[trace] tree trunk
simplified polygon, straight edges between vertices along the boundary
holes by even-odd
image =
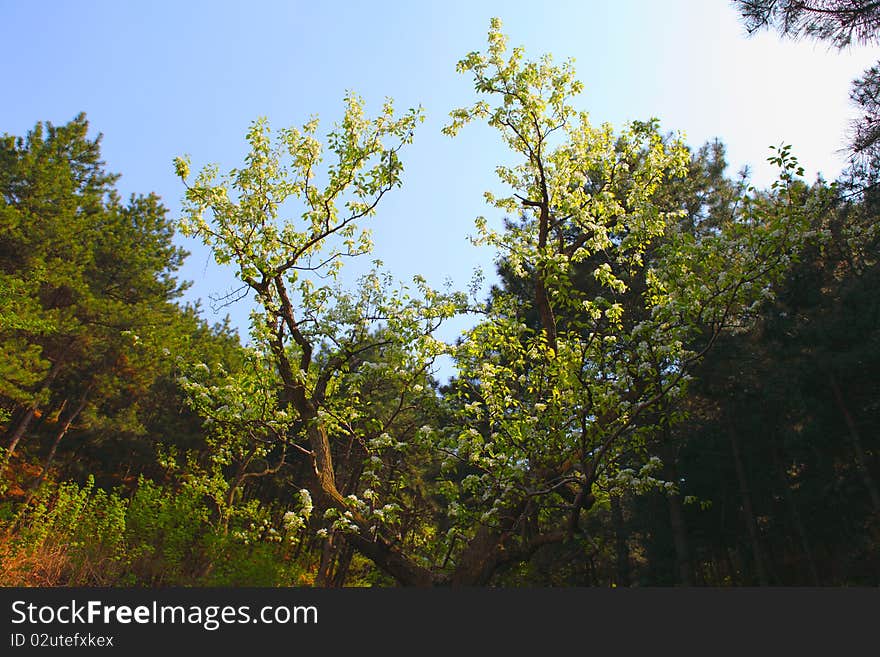
[[[676,565],[677,577],[679,585],[689,587],[694,585],[690,555],[689,543],[681,495],[677,492],[666,495],[670,518],[670,522],[676,556]]]
[[[548,545],[563,543],[570,539],[571,534],[568,529],[549,532],[532,536],[527,540],[517,540],[519,533],[516,528],[524,519],[528,506],[525,500],[504,513],[504,519],[499,526],[491,527],[481,526],[459,555],[449,582],[453,587],[474,586],[486,586],[499,569],[510,564],[521,563],[529,559],[539,549]],[[581,509],[589,509],[596,501],[592,496],[588,496],[587,501],[582,503]]]
[[[728,431],[739,489],[742,502],[743,513],[749,536],[749,540],[759,584],[764,587],[769,584],[760,546],[757,524],[753,510],[750,491],[740,453],[737,435],[732,423],[728,422]]]
[[[614,528],[615,537],[616,559],[616,572],[617,586],[624,587],[629,587],[631,584],[630,561],[630,554],[628,544],[628,538],[625,526],[621,498],[619,495],[612,495],[610,499],[612,523]]]
[[[543,273],[540,269],[536,274],[535,296],[542,324],[547,340],[548,345],[555,354],[558,348],[557,339],[557,331],[555,319],[543,279]]]
[[[690,587],[694,585],[693,570],[690,553],[690,548],[682,498],[678,491],[674,490],[666,495],[667,504],[675,552],[676,572],[677,585]],[[672,434],[667,421],[664,421],[662,452],[662,458],[664,466],[664,475],[667,481],[671,481],[678,485],[680,479],[677,468],[677,456],[672,443]],[[668,410],[664,410],[664,416],[668,418]]]
[[[330,585],[335,588],[339,588],[344,587],[347,579],[354,549],[347,543],[342,546],[340,553],[337,557],[337,561],[335,570],[332,581]]]
[[[558,349],[556,320],[552,308],[545,284],[546,274],[545,267],[539,262],[536,268],[535,277],[535,300],[548,345],[555,354]],[[538,252],[542,257],[547,244],[549,235],[551,218],[548,193],[546,189],[546,185],[542,184],[542,202],[529,201],[525,204],[539,209],[539,221]]]
[[[25,414],[21,418],[11,436],[11,437],[5,460],[7,463],[12,458],[18,445],[28,428],[35,414],[38,407],[38,403],[36,398],[26,410]]]
[[[785,466],[786,460],[780,438],[777,442],[778,447],[774,454],[778,476],[783,495],[799,540],[800,546],[807,564],[807,568],[811,584],[819,587],[820,581],[809,540],[799,512],[798,506],[790,487]]]
[[[77,407],[70,412],[64,420],[59,428],[48,454],[42,466],[41,472],[38,478],[31,486],[31,498],[39,486],[43,483],[54,460],[59,444],[70,428],[72,424],[84,409],[87,403],[90,387],[83,395]]]
[[[461,554],[451,579],[452,586],[470,586],[487,584],[495,569],[495,563],[493,557],[500,548],[501,536],[485,527],[480,527],[476,534]]]
[[[811,583],[814,586],[820,586],[820,580],[808,538],[795,499],[787,485],[787,480],[783,479],[783,492],[790,511],[806,562]]]
[[[834,375],[829,373],[829,380],[833,393],[835,401],[844,418],[855,453],[859,472],[870,497],[875,514],[880,515],[880,494],[876,484],[870,474],[866,457],[857,425],[845,402],[842,392]]]
[[[435,583],[431,572],[408,558],[380,536],[372,536],[365,520],[352,513],[355,523],[359,526],[359,531],[345,535],[345,540],[381,569],[403,585],[427,587]],[[312,475],[314,479],[313,491],[316,495],[318,506],[323,509],[335,508],[343,513],[350,510],[349,506],[336,488],[329,442],[325,428],[310,417],[307,432],[313,456]]]
[[[63,358],[59,357],[53,364],[48,374],[41,384],[39,389],[30,405],[14,430],[11,436],[7,453],[3,463],[0,466],[0,475],[2,475],[4,469],[13,456],[20,441],[23,437],[35,415],[39,407],[39,401],[42,394],[51,384],[58,374],[62,366]]]
[[[334,543],[335,533],[322,540],[320,560],[315,580],[315,586],[322,588],[328,587],[331,579],[331,575],[334,553]]]

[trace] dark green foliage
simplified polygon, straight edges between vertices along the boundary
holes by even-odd
[[[90,139],[84,114],[63,126],[39,123],[25,138],[3,136],[0,177],[0,345],[8,356],[0,365],[0,421],[6,430],[8,451],[69,465],[68,475],[82,479],[91,472],[99,473],[100,483],[114,485],[126,477],[130,481],[155,462],[155,445],[160,441],[187,447],[199,442],[200,423],[187,414],[175,381],[177,362],[208,360],[234,368],[240,343],[229,325],[207,326],[196,308],[179,306],[176,301],[185,287],[174,278],[186,253],[173,243],[174,231],[167,212],[155,195],[133,196],[124,204],[113,189],[117,176],[106,172],[100,157],[100,138]],[[57,458],[73,452],[76,459]]]
[[[185,253],[172,243],[173,228],[156,196],[134,196],[124,205],[113,190],[117,176],[105,172],[100,158],[99,139],[88,139],[88,123],[82,114],[63,127],[39,124],[25,138],[3,137],[0,178],[0,273],[4,280],[0,340],[6,352],[25,355],[8,364],[0,404],[12,421],[7,429],[13,450],[28,431],[35,416],[53,415],[59,426],[67,420],[95,428],[110,427],[116,430],[139,430],[137,412],[139,399],[161,370],[159,344],[173,344],[171,327],[181,311],[172,302],[183,290],[173,277]]]
[[[774,301],[765,304],[758,324],[750,332],[722,341],[704,363],[688,402],[690,418],[675,429],[682,492],[694,501],[685,507],[698,584],[877,585],[880,581],[880,499],[876,493],[880,474],[880,447],[874,427],[880,419],[878,376],[880,369],[880,276],[876,221],[868,201],[844,202],[831,198],[815,221],[817,238]],[[638,523],[647,522],[650,554],[671,554],[673,541],[657,517],[660,500],[639,501]],[[750,538],[749,524],[755,529],[755,541]]]

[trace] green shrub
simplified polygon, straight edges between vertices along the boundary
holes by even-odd
[[[0,585],[73,586],[276,586],[297,583],[302,571],[290,558],[291,545],[273,527],[270,511],[253,500],[227,515],[228,529],[219,522],[208,498],[198,488],[185,483],[178,488],[165,487],[142,477],[129,499],[96,488],[91,476],[83,487],[71,482],[56,484],[47,481],[30,502],[7,521],[0,539]]]
[[[83,487],[71,482],[59,484],[44,484],[27,506],[23,507],[9,524],[4,542],[0,575],[5,585],[25,584],[55,584],[73,586],[101,586],[115,583],[124,559],[125,549],[123,538],[125,526],[126,501],[115,494],[96,489],[93,480],[90,476]]]
[[[210,564],[210,554],[206,551],[213,529],[209,522],[209,511],[198,494],[185,486],[177,491],[162,487],[149,480],[141,478],[129,504],[125,527],[127,571],[124,580],[124,584],[136,586],[196,585]]]

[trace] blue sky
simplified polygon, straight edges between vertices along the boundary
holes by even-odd
[[[153,1],[148,2],[0,0],[0,55],[4,64],[4,102],[0,104],[0,132],[22,135],[40,119],[62,124],[85,110],[95,133],[103,132],[103,153],[109,169],[123,174],[118,186],[124,194],[156,191],[176,217],[183,189],[171,166],[175,155],[191,154],[194,166],[216,161],[223,170],[238,166],[244,153],[244,134],[253,118],[265,115],[274,127],[300,124],[316,113],[326,128],[340,116],[343,94],[350,88],[366,98],[369,113],[389,95],[400,109],[421,104],[427,117],[404,156],[404,187],[386,199],[372,225],[377,255],[400,280],[419,273],[437,287],[447,279],[463,289],[478,265],[491,277],[493,254],[467,242],[476,215],[493,216],[481,199],[484,190],[495,188],[494,167],[509,156],[489,129],[470,125],[454,140],[439,134],[450,110],[473,101],[471,81],[455,72],[455,62],[471,50],[483,49],[490,16],[500,16],[512,45],[524,45],[532,57],[551,51],[558,61],[572,56],[586,89],[577,103],[598,123],[658,117],[665,129],[683,131],[692,147],[717,137],[727,145],[732,172],[750,164],[756,185],[769,184],[771,171],[765,162],[770,144],[789,142],[812,178],[819,171],[832,180],[841,169],[846,123],[854,115],[847,96],[850,80],[879,58],[877,48],[859,48],[839,54],[823,44],[782,42],[774,33],[748,38],[727,0],[450,1],[438,2]],[[235,282],[194,240],[179,240],[191,253],[181,277],[194,281],[188,298],[203,298],[209,322],[229,313],[246,334],[246,305],[211,312],[208,297],[227,291]],[[450,338],[463,323],[445,331]]]

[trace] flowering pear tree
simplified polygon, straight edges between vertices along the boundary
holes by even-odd
[[[220,264],[232,264],[246,291],[254,294],[259,307],[252,317],[250,368],[213,386],[195,368],[186,382],[193,405],[217,428],[218,459],[236,472],[226,494],[231,500],[236,483],[250,475],[279,468],[291,453],[308,460],[301,491],[294,495],[284,525],[293,531],[317,514],[316,531],[341,531],[349,543],[397,580],[424,584],[430,577],[423,567],[401,555],[394,534],[399,531],[399,505],[379,498],[379,489],[355,485],[346,496],[340,490],[337,453],[340,444],[356,445],[373,478],[387,460],[387,451],[407,452],[408,412],[415,401],[432,393],[424,388],[432,361],[447,348],[430,335],[444,318],[456,313],[458,298],[431,290],[420,277],[415,279],[416,295],[375,269],[361,278],[355,292],[343,291],[338,282],[343,260],[370,253],[370,234],[361,223],[373,214],[384,195],[401,183],[402,165],[397,153],[411,141],[420,113],[414,109],[398,117],[389,100],[375,119],[365,118],[362,100],[349,94],[343,119],[327,136],[325,148],[317,138],[317,118],[300,128],[283,129],[273,143],[266,120],[255,121],[247,136],[250,147],[245,166],[221,177],[216,166],[208,166],[191,179],[188,158],[176,159],[177,172],[186,185],[182,230],[205,241]],[[364,396],[376,376],[392,384],[392,402],[379,407]],[[385,480],[386,488],[400,496],[408,469],[399,468]]]
[[[521,47],[509,51],[498,19],[491,23],[487,53],[472,52],[459,62],[458,71],[472,74],[479,99],[473,106],[453,111],[446,132],[454,136],[468,121],[483,120],[498,130],[520,164],[497,167],[498,178],[512,190],[508,196],[485,195],[490,206],[520,219],[495,229],[486,218],[477,218],[478,242],[497,248],[499,261],[520,281],[531,281],[529,299],[497,289],[483,321],[469,331],[458,352],[461,432],[447,434],[444,494],[448,497],[452,522],[446,541],[457,542],[453,583],[486,583],[501,566],[526,559],[541,546],[573,539],[582,533],[582,519],[603,493],[675,486],[660,479],[660,460],[648,452],[649,438],[674,413],[675,401],[683,395],[692,365],[709,349],[719,334],[743,322],[750,306],[769,293],[795,253],[805,223],[786,196],[798,171],[797,162],[784,147],[775,159],[783,172],[772,196],[759,200],[745,195],[736,213],[719,224],[685,232],[679,224],[684,210],[660,203],[662,185],[684,174],[689,155],[681,140],[662,136],[656,121],[634,122],[615,135],[610,125],[596,127],[569,103],[582,89],[569,62],[557,67],[547,55],[536,62],[526,61]],[[528,314],[538,317],[537,326],[529,325]],[[619,467],[634,460],[642,459],[636,467]]]

